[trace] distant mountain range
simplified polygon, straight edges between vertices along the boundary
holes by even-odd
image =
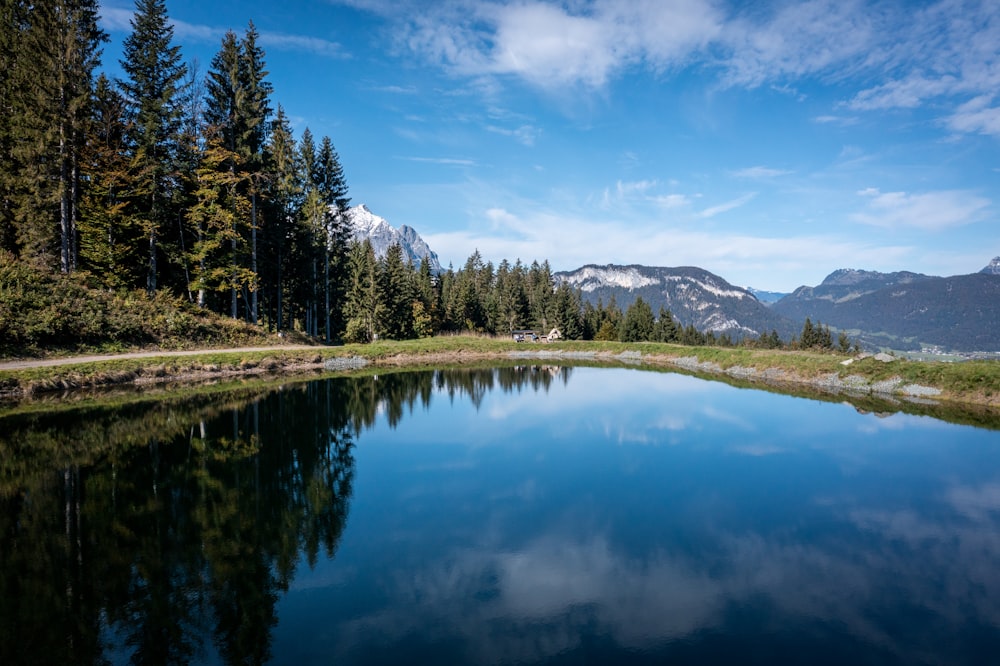
[[[585,299],[595,305],[600,301],[606,306],[613,297],[618,307],[624,311],[639,297],[650,304],[655,315],[661,307],[669,308],[674,317],[684,326],[692,324],[701,331],[725,332],[736,338],[758,335],[776,330],[785,340],[801,331],[801,326],[773,311],[762,303],[747,289],[735,286],[720,277],[701,268],[691,267],[668,268],[633,265],[588,265],[574,271],[554,273],[557,284],[564,282],[580,290]]]
[[[775,312],[793,320],[802,321],[807,317],[849,332],[870,346],[886,346],[896,349],[916,349],[928,345],[955,351],[1000,351],[1000,256],[977,274],[940,277],[907,272],[887,273],[843,269],[833,272],[817,287],[801,287],[772,306]]]
[[[657,314],[661,306],[669,309],[682,325],[692,324],[701,331],[726,332],[736,338],[777,331],[785,340],[800,333],[806,317],[845,332],[868,347],[882,346],[903,350],[932,346],[951,351],[971,352],[978,351],[1000,352],[1000,257],[996,257],[978,273],[945,278],[904,271],[889,273],[850,269],[835,270],[817,286],[801,286],[789,295],[735,286],[719,276],[698,267],[653,267],[637,265],[587,265],[575,270],[554,273],[555,283],[565,282],[580,290],[584,298],[595,305],[600,301],[607,305],[613,299],[624,312],[640,295]],[[370,239],[378,256],[383,257],[392,243],[400,243],[406,258],[415,265],[428,256],[433,271],[441,273],[439,258],[413,228],[403,225],[397,230],[362,204],[347,211],[355,240]]]
[[[393,227],[383,218],[376,215],[363,203],[347,210],[345,214],[351,226],[353,242],[361,242],[366,238],[371,241],[377,257],[384,258],[389,248],[394,244],[400,244],[405,259],[414,266],[419,266],[422,259],[428,258],[432,272],[441,273],[441,268],[438,256],[419,235],[413,228],[403,224],[397,229]]]

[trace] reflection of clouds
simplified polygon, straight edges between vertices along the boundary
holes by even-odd
[[[394,644],[418,636],[427,641],[459,642],[474,653],[464,656],[481,664],[543,660],[583,646],[592,635],[608,636],[620,647],[647,651],[674,640],[698,641],[701,630],[725,632],[730,610],[763,608],[760,631],[795,631],[804,626],[834,635],[845,630],[851,638],[906,662],[950,660],[927,627],[954,634],[978,622],[995,631],[1000,625],[1000,574],[994,565],[1000,542],[996,520],[956,526],[911,512],[856,509],[846,515],[861,534],[845,540],[835,536],[798,541],[790,534],[716,534],[713,543],[695,552],[657,550],[629,556],[600,534],[581,539],[545,535],[517,550],[467,549],[418,567],[415,573],[396,572],[386,583],[387,604],[380,610],[351,621],[340,630],[347,644]],[[996,486],[966,492],[959,489],[949,496],[975,506],[998,501]],[[917,613],[923,621],[902,627],[890,618]]]
[[[504,420],[514,418],[551,417],[554,413],[563,418],[569,413],[599,413],[606,410],[617,411],[639,405],[645,406],[662,398],[664,408],[676,410],[679,403],[691,403],[699,396],[729,388],[684,375],[612,368],[576,368],[570,382],[561,391],[551,390],[543,396],[527,392],[511,395],[494,394],[486,414],[492,420]]]
[[[990,519],[990,514],[1000,512],[1000,483],[991,483],[975,488],[958,486],[951,489],[947,495],[947,499],[956,511],[970,519],[978,522]]]
[[[704,416],[711,420],[735,427],[739,430],[750,432],[757,430],[756,424],[752,423],[748,420],[741,417],[731,411],[720,409],[712,405],[705,405],[701,411]]]
[[[640,649],[651,647],[665,639],[683,637],[708,624],[722,610],[723,586],[679,559],[660,554],[647,561],[629,559],[613,551],[606,540],[598,537],[581,543],[545,538],[515,552],[469,551],[423,569],[408,577],[400,574],[392,579],[391,601],[383,611],[355,620],[341,630],[345,640],[396,642],[414,634],[440,641],[460,637],[476,654],[469,657],[477,663],[505,663],[542,660],[581,646],[597,625],[603,633],[610,633],[621,646]]]
[[[682,416],[670,414],[663,414],[653,421],[638,418],[634,419],[624,419],[619,415],[601,415],[600,420],[600,428],[606,441],[616,443],[620,445],[629,444],[651,445],[668,444],[673,445],[679,443],[678,434],[688,429],[689,425],[686,419]]]
[[[779,454],[788,452],[785,448],[769,443],[759,443],[741,444],[739,443],[731,448],[731,452],[758,457]]]

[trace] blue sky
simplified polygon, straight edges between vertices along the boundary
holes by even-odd
[[[444,0],[214,1],[166,0],[182,55],[206,70],[226,29],[243,30],[252,19],[261,33],[276,103],[291,116],[295,129],[331,136],[343,162],[353,203],[364,203],[395,226],[409,224],[449,263],[459,267],[476,248],[490,261],[548,259],[555,270],[570,270],[587,263],[635,263],[664,266],[700,265],[736,284],[783,291],[818,283],[835,268],[914,271],[943,276],[975,272],[1000,252],[1000,4],[994,0],[746,2],[703,0]],[[113,39],[105,49],[105,68],[115,74],[134,5],[126,0],[110,0],[102,5],[102,23]]]

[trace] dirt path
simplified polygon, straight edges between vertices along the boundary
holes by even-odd
[[[49,367],[124,359],[135,359],[161,357],[181,357],[215,353],[263,352],[272,351],[286,351],[316,349],[307,345],[281,345],[278,346],[229,348],[221,349],[208,349],[177,351],[161,351],[137,352],[117,354],[78,356],[50,359],[35,359],[0,362],[0,371],[9,370],[18,370],[45,367]]]

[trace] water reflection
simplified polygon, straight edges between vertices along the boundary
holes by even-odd
[[[252,390],[152,404],[11,417],[0,421],[0,663],[331,663],[614,663],[631,662],[990,663],[1000,648],[1000,434],[904,414],[878,417],[841,405],[744,390],[680,375],[621,370],[525,366],[498,369],[410,372],[316,381],[259,394]]]

